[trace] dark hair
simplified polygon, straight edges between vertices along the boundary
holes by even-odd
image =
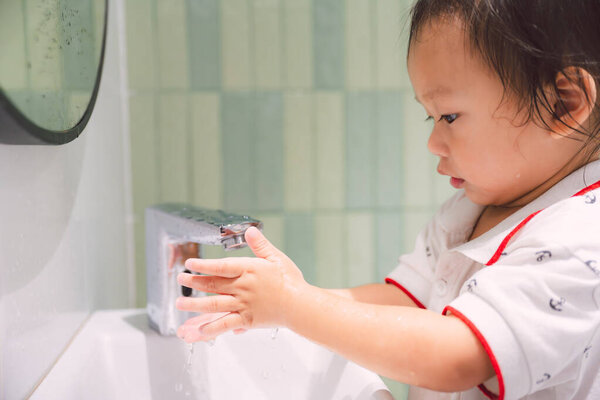
[[[585,69],[593,78],[600,96],[600,0],[417,0],[411,11],[411,24],[408,51],[426,24],[440,18],[457,18],[464,23],[467,42],[497,74],[506,92],[518,101],[519,109],[526,112],[526,122],[533,120],[550,130],[549,123],[542,118],[544,109],[561,123],[569,126],[555,110],[567,110],[556,85],[557,75],[569,67]],[[583,127],[569,127],[588,137],[586,146],[596,141],[591,147],[588,160],[600,150],[598,107],[596,102],[591,117],[591,129],[585,132]],[[590,98],[581,76],[578,72],[575,77],[565,74],[567,78],[576,83],[583,89],[589,102]],[[551,100],[546,94],[545,88],[552,90],[559,101],[558,105],[550,104]]]

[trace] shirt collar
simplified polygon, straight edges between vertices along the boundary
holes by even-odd
[[[510,232],[517,225],[531,214],[537,211],[548,207],[562,200],[570,197],[582,189],[600,180],[600,160],[596,160],[573,172],[552,187],[543,194],[507,218],[487,232],[473,240],[467,242],[456,247],[450,250],[459,252],[479,263],[486,264],[498,248],[503,240]]]

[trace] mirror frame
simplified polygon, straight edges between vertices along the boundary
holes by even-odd
[[[48,130],[34,123],[17,108],[7,96],[0,86],[0,144],[31,145],[56,145],[65,144],[74,140],[82,133],[90,118],[96,102],[102,74],[104,61],[108,23],[108,14],[109,0],[104,0],[105,6],[105,12],[103,21],[104,27],[100,55],[95,82],[91,96],[83,115],[77,124],[70,129],[59,131]]]

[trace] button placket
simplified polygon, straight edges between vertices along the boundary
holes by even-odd
[[[437,295],[441,297],[441,296],[445,296],[448,292],[448,284],[447,280],[442,278],[438,278],[435,282],[434,285],[434,289]]]

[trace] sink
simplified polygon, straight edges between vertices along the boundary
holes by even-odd
[[[164,337],[149,328],[145,309],[128,309],[100,311],[93,313],[48,374],[33,393],[31,399],[181,399],[185,400],[200,399],[286,399],[361,400],[365,399],[393,400],[393,396],[378,375],[286,329],[255,329],[240,335],[229,333],[222,335],[212,344],[199,342],[192,346],[175,337]]]

